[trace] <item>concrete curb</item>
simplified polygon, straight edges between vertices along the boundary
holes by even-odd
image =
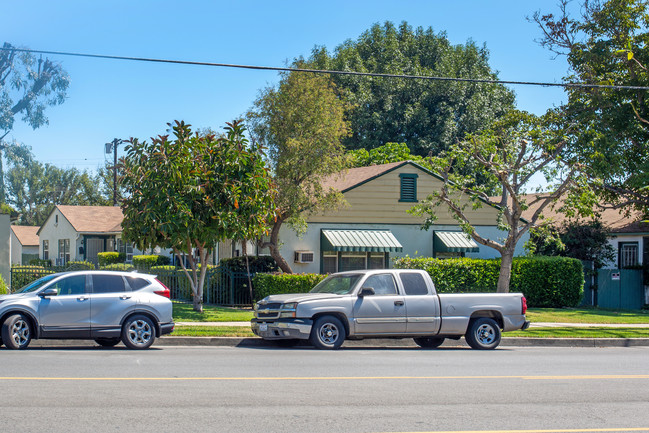
[[[503,337],[499,347],[628,347],[649,346],[649,338],[633,338],[629,339],[621,338],[538,338],[516,337]],[[156,340],[153,347],[187,346],[192,347],[218,346],[225,347],[280,348],[279,344],[254,337],[241,338],[237,337],[192,337],[166,336]],[[342,348],[418,348],[411,339],[366,339],[364,340],[346,340]],[[100,348],[93,340],[34,340],[29,347],[55,348],[60,347],[93,347]],[[464,339],[456,340],[447,339],[440,348],[469,347]],[[305,342],[298,345],[302,347],[311,347]]]

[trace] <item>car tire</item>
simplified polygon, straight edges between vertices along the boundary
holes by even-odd
[[[26,349],[31,342],[32,334],[31,326],[29,320],[23,314],[15,314],[8,317],[3,323],[1,332],[2,340],[7,349],[18,350]]]
[[[415,343],[419,346],[423,348],[432,349],[439,347],[446,339],[442,337],[417,337],[413,339]]]
[[[122,340],[118,337],[114,338],[99,338],[95,339],[96,343],[103,347],[113,347],[119,343]]]
[[[465,338],[470,347],[479,350],[491,350],[496,348],[499,344],[501,340],[501,331],[499,326],[495,320],[483,317],[472,320],[469,325]]]
[[[331,350],[339,349],[342,345],[345,339],[345,329],[341,321],[337,318],[333,316],[320,316],[315,322],[312,328],[309,341],[310,341],[312,345],[318,349]]]
[[[127,319],[122,328],[121,340],[127,348],[139,350],[149,348],[154,342],[156,335],[155,327],[152,320],[148,317],[144,315],[134,315]]]

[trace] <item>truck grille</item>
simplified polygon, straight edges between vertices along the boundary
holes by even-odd
[[[258,308],[255,312],[255,317],[263,319],[274,319],[279,317],[280,311],[281,303],[270,303],[266,304],[258,304]]]

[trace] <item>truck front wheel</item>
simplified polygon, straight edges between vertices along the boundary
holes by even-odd
[[[312,345],[319,349],[339,349],[343,343],[345,338],[345,329],[341,321],[337,318],[333,316],[322,316],[316,320],[311,331],[310,337],[310,341]]]
[[[469,325],[465,338],[471,348],[481,350],[486,350],[495,349],[499,344],[501,340],[501,332],[497,323],[493,319],[484,317],[472,320]]]

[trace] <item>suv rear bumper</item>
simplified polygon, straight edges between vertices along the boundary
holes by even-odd
[[[174,322],[170,322],[168,323],[161,323],[160,326],[160,335],[170,334],[174,330],[174,326],[175,326]]]
[[[311,319],[277,319],[270,321],[265,321],[261,319],[252,318],[251,323],[251,328],[254,334],[262,338],[270,340],[273,339],[309,339],[313,322]]]

